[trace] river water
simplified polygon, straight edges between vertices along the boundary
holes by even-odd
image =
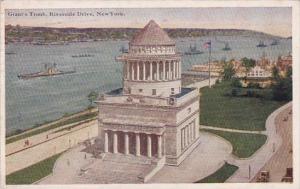
[[[121,63],[115,61],[115,57],[120,54],[119,49],[123,44],[126,48],[129,41],[99,41],[95,42],[90,42],[74,43],[67,45],[47,45],[43,46],[24,44],[10,44],[6,45],[6,52],[16,54],[6,54],[5,58],[6,66],[6,134],[17,129],[26,129],[40,123],[58,118],[66,113],[71,113],[79,111],[87,107],[89,103],[87,96],[91,90],[95,90],[99,92],[105,92],[121,86]],[[292,49],[292,43],[290,39],[279,39],[279,45],[262,48],[255,47],[261,39],[267,44],[271,43],[272,39],[264,39],[254,36],[213,36],[215,37],[181,38],[176,40],[177,50],[182,53],[187,50],[191,44],[196,44],[204,53],[199,55],[183,56],[182,63],[183,72],[192,66],[191,65],[204,63],[208,61],[208,56],[207,49],[203,49],[203,43],[212,40],[212,60],[219,60],[225,58],[228,60],[233,58],[238,59],[245,57],[253,58],[257,59],[264,54],[267,58],[274,60],[280,55],[287,55]],[[57,68],[61,70],[71,70],[76,69],[76,73],[68,75],[22,80],[18,79],[17,75],[21,73],[30,73],[40,71],[45,63],[53,63],[57,63]],[[80,54],[90,54],[95,56],[91,57],[72,58],[72,55],[77,55]],[[227,52],[222,50],[225,42],[228,42],[232,50]]]

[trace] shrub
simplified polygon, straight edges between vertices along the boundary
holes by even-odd
[[[238,88],[242,87],[242,84],[239,79],[236,78],[232,80],[231,83],[232,88],[233,87],[237,87]]]
[[[259,83],[256,83],[250,82],[247,87],[250,88],[252,88],[259,89],[260,87]]]
[[[232,97],[233,96],[237,96],[238,94],[238,90],[235,88],[233,88],[231,92]]]
[[[250,97],[255,97],[256,96],[256,92],[252,90],[247,90],[247,96]]]

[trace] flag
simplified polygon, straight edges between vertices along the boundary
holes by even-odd
[[[203,47],[204,45],[204,48],[208,49],[206,48],[209,48],[210,50],[211,46],[211,41],[204,43]]]

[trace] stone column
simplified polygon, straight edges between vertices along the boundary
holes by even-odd
[[[129,153],[129,137],[127,132],[125,132],[124,135],[125,151],[124,149],[125,153],[125,155],[128,155]]]
[[[152,152],[151,139],[151,135],[147,135],[147,155],[148,157],[152,157],[152,153],[150,152]]]
[[[168,80],[171,80],[171,62],[168,63],[169,67],[168,70],[169,68],[168,73],[169,71],[168,76]]]
[[[186,131],[184,127],[183,129],[183,148],[185,148],[186,144]]]
[[[175,61],[175,78],[178,78],[178,63],[179,62]]]
[[[177,61],[177,76],[178,80],[180,77],[180,73],[179,72],[180,68],[179,64],[180,66],[179,61]]]
[[[156,65],[156,80],[160,80],[159,77],[159,62],[157,62]]]
[[[192,140],[192,129],[191,124],[188,125],[189,129],[189,141],[191,144]]]
[[[139,62],[136,62],[137,68],[137,80],[140,80],[140,75]]]
[[[161,158],[162,156],[162,136],[160,135],[158,135],[158,148],[157,155],[158,153],[158,158]]]
[[[130,65],[128,61],[126,61],[127,70],[126,71],[127,75],[127,79],[130,80]]]
[[[193,123],[195,126],[195,138],[198,138],[199,136],[199,124],[198,126],[199,122],[199,118],[196,118],[193,122]]]
[[[114,132],[113,135],[113,153],[118,153],[118,137],[117,132]]]
[[[145,68],[146,65],[144,61],[143,63],[143,79],[145,82],[146,78],[146,66]]]
[[[185,128],[185,146],[188,146],[188,139],[187,132],[188,134],[187,129],[187,125]]]
[[[194,133],[193,129],[193,125],[192,123],[190,127],[192,128],[190,128],[191,134],[191,141],[194,141],[194,134],[192,133]]]
[[[188,124],[187,127],[187,138],[188,136],[187,141],[188,139],[188,144],[190,144],[190,128]]]
[[[150,62],[150,80],[152,80],[153,73],[152,62]]]
[[[166,70],[165,67],[166,62],[164,60],[163,65],[163,80],[166,80],[165,73]]]
[[[103,138],[105,138],[104,145],[104,152],[107,153],[108,151],[108,131],[105,130],[104,133],[105,137]]]
[[[138,133],[135,134],[136,138],[136,156],[140,156],[140,134]]]
[[[175,71],[175,66],[176,62],[174,60],[173,63],[173,69],[172,78],[175,79],[176,79],[175,75],[176,69]]]
[[[181,151],[184,147],[184,131],[185,130],[181,129]]]
[[[194,123],[193,125],[193,139],[197,138],[196,137],[196,128]]]
[[[131,62],[131,68],[132,72],[131,70],[131,77],[133,81],[134,79],[134,74],[135,76],[134,69],[134,62]]]
[[[181,61],[178,61],[179,65],[179,78],[181,78]]]

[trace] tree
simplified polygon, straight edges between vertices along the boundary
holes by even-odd
[[[91,107],[93,104],[95,100],[96,102],[97,96],[98,98],[98,93],[94,91],[92,91],[87,95],[89,96],[87,96],[90,103],[89,107]]]
[[[224,62],[223,65],[223,69],[222,76],[224,80],[228,80],[233,79],[231,78],[235,75],[235,71],[234,66],[232,62],[233,61],[228,61],[230,62]]]
[[[251,59],[252,58],[249,59],[245,57],[241,59],[241,62],[242,66],[246,68],[246,70],[247,74],[250,70],[252,68],[255,66],[255,60]]]
[[[237,78],[236,78],[232,80],[231,85],[232,87],[241,88],[242,86],[242,85],[241,81]]]
[[[287,69],[286,74],[285,73],[286,77],[288,77],[292,78],[292,68],[290,65]]]
[[[276,71],[274,71],[275,75],[273,76],[275,79],[275,81],[273,85],[272,86],[272,90],[273,98],[274,100],[283,101],[288,101],[292,100],[292,69],[288,69],[285,74],[285,77],[281,77],[276,75]]]
[[[279,70],[275,65],[272,69],[272,76],[274,81],[276,81],[280,80],[281,76],[280,78]]]

